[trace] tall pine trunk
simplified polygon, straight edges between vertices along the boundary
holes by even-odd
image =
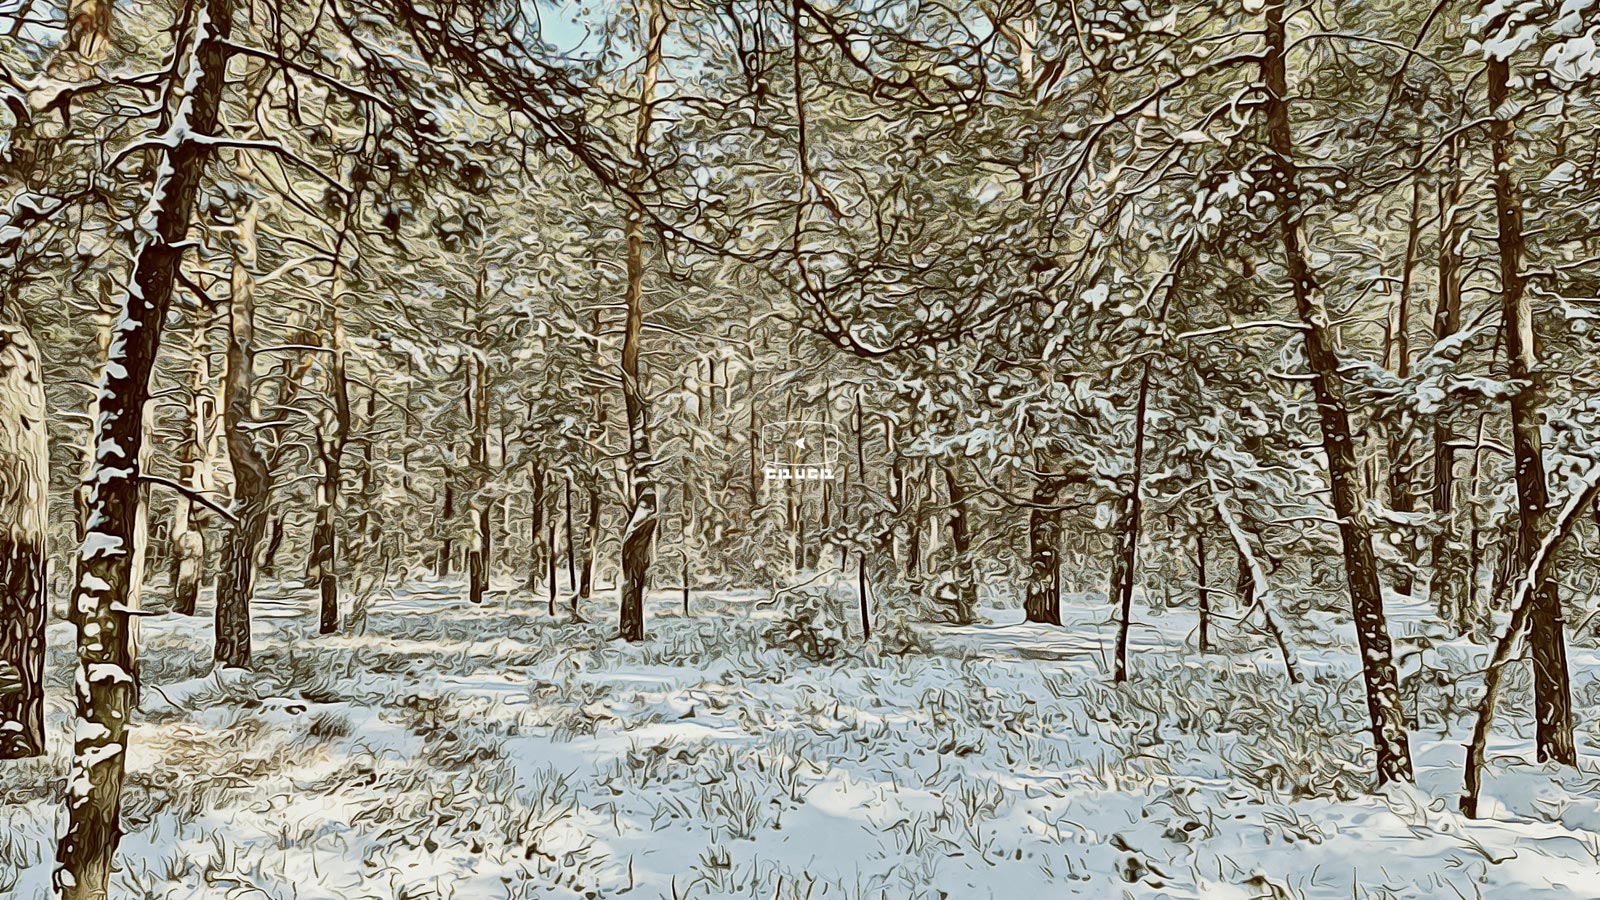
[[[47,496],[49,459],[46,429],[46,413],[40,354],[25,324],[0,303],[0,761],[44,755],[45,751],[43,678],[45,661]]]
[[[655,93],[661,64],[663,39],[668,17],[663,0],[645,0],[645,53],[634,144],[634,169],[631,176],[626,229],[626,313],[622,354],[622,385],[628,431],[627,468],[630,485],[630,515],[622,537],[619,628],[622,639],[639,642],[645,637],[644,598],[658,516],[658,502],[652,467],[648,412],[639,366],[640,341],[643,322],[644,239],[644,209],[637,196],[644,186]]]
[[[1056,483],[1048,477],[1041,476],[1035,485],[1028,520],[1029,566],[1024,606],[1026,621],[1056,625],[1061,625],[1060,599],[1061,592],[1059,551],[1062,543],[1061,512],[1054,507],[1060,502],[1060,491]]]
[[[352,418],[346,369],[345,333],[340,309],[345,291],[341,260],[337,257],[344,241],[342,233],[335,251],[334,270],[327,310],[328,356],[327,385],[330,408],[322,410],[316,436],[319,476],[315,497],[316,520],[313,527],[312,564],[312,581],[316,584],[320,602],[319,632],[326,635],[335,632],[339,624],[339,519],[343,457],[350,435]]]
[[[1413,770],[1390,635],[1388,631],[1360,477],[1339,359],[1330,325],[1332,318],[1307,259],[1302,231],[1300,195],[1296,176],[1285,55],[1285,3],[1271,0],[1264,10],[1266,48],[1260,65],[1265,89],[1266,130],[1270,152],[1270,187],[1277,200],[1277,226],[1310,366],[1334,509],[1338,522],[1365,686],[1379,784],[1413,780]]]
[[[1142,479],[1144,468],[1144,448],[1151,369],[1151,363],[1147,358],[1142,369],[1135,409],[1135,428],[1131,482],[1124,506],[1122,526],[1119,532],[1120,544],[1118,548],[1120,583],[1116,588],[1120,614],[1114,664],[1114,681],[1120,683],[1127,680],[1127,655],[1131,623],[1132,597],[1137,575],[1138,549],[1141,534],[1142,516]]]
[[[256,258],[256,211],[253,201],[245,201],[238,215],[230,279],[230,314],[223,412],[226,439],[234,481],[234,509],[239,520],[224,538],[215,612],[215,659],[225,667],[248,668],[251,658],[251,604],[257,573],[257,556],[266,530],[272,479],[271,464],[258,445],[251,427],[255,390],[254,366],[255,284],[252,268]]]
[[[1459,548],[1460,530],[1454,510],[1456,485],[1454,452],[1450,444],[1451,434],[1447,425],[1441,421],[1433,429],[1432,465],[1433,477],[1432,507],[1435,529],[1431,542],[1431,569],[1429,593],[1443,623],[1460,622],[1467,597],[1467,560]],[[1460,184],[1457,168],[1457,146],[1453,138],[1445,154],[1445,174],[1439,193],[1439,216],[1438,293],[1432,337],[1436,343],[1452,336],[1460,329],[1461,289],[1459,247],[1463,232],[1456,208],[1459,202]]]
[[[1486,65],[1489,110],[1496,116],[1490,127],[1493,163],[1503,334],[1506,342],[1509,380],[1516,386],[1510,400],[1514,460],[1519,512],[1514,571],[1520,574],[1528,569],[1549,528],[1550,511],[1542,447],[1540,408],[1541,390],[1536,330],[1522,266],[1525,250],[1520,191],[1513,170],[1513,123],[1509,117],[1509,62],[1491,56]],[[1530,646],[1533,668],[1537,758],[1576,766],[1572,707],[1561,603],[1555,578],[1547,577],[1538,582],[1530,609]]]
[[[135,690],[135,646],[130,612],[138,607],[142,546],[139,472],[145,437],[144,409],[150,393],[150,381],[196,203],[196,195],[214,145],[191,137],[217,134],[218,112],[225,85],[227,52],[221,42],[229,38],[234,10],[233,0],[204,0],[192,30],[181,38],[177,58],[187,61],[172,77],[186,79],[191,89],[161,128],[179,138],[158,147],[146,208],[136,220],[130,282],[119,302],[118,316],[101,375],[89,490],[72,607],[78,628],[74,752],[68,786],[67,825],[58,845],[55,885],[63,900],[105,900],[114,857],[121,836],[120,811],[126,760],[126,730]]]
[[[955,624],[966,625],[976,621],[977,596],[976,574],[970,558],[971,541],[966,494],[955,468],[956,462],[941,465],[950,504],[950,516],[949,523],[956,578],[954,601],[950,609],[950,617]]]
[[[191,333],[189,381],[189,413],[183,425],[184,431],[178,454],[180,482],[191,491],[206,492],[214,487],[213,466],[215,439],[216,394],[211,382],[210,361],[210,332],[216,311],[204,304],[196,314]],[[207,516],[200,504],[186,496],[179,496],[169,540],[171,545],[173,610],[188,617],[196,614],[198,597],[204,578]]]

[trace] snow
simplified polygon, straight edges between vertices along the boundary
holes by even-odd
[[[1298,648],[1305,683],[1290,686],[1269,640],[1235,624],[1225,603],[1213,627],[1220,652],[1201,657],[1192,650],[1193,609],[1136,596],[1130,684],[1110,683],[1111,607],[1099,596],[1068,596],[1061,628],[1024,624],[1016,610],[995,605],[1005,586],[985,584],[985,623],[968,627],[916,626],[917,647],[904,655],[860,648],[853,629],[843,636],[851,656],[822,665],[767,645],[762,636],[781,608],[754,591],[696,593],[693,619],[680,617],[676,591],[650,595],[647,641],[631,646],[610,639],[614,591],[589,603],[594,626],[549,619],[540,599],[507,588],[473,608],[456,579],[407,585],[371,609],[364,635],[317,637],[314,599],[296,583],[266,583],[256,598],[257,672],[211,669],[208,617],[160,616],[143,621],[141,708],[129,724],[126,829],[114,895],[199,899],[219,892],[305,898],[849,897],[1346,898],[1357,896],[1600,897],[1600,779],[1593,736],[1579,731],[1585,765],[1572,771],[1532,764],[1524,678],[1512,672],[1504,724],[1491,745],[1484,820],[1455,814],[1468,707],[1488,648],[1434,635],[1426,602],[1389,600],[1407,705],[1425,713],[1411,734],[1420,784],[1369,793],[1370,758],[1355,649],[1343,614],[1281,608]],[[69,752],[67,704],[50,708],[53,760],[0,782],[0,884],[10,848],[18,849],[17,900],[46,898],[59,803],[46,788]],[[1594,647],[1572,646],[1579,723],[1592,722],[1600,700]],[[51,626],[51,672],[72,667],[69,625]],[[853,585],[837,586],[834,600],[853,603]]]
[[[80,554],[83,559],[93,559],[100,556],[115,556],[125,553],[123,539],[95,531],[91,531],[85,535]],[[90,587],[86,583],[83,587]]]

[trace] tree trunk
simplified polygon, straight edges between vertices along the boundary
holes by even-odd
[[[1116,649],[1114,682],[1121,683],[1127,680],[1127,653],[1131,620],[1132,595],[1137,575],[1138,547],[1140,538],[1142,511],[1142,479],[1144,460],[1144,446],[1151,366],[1148,358],[1143,365],[1138,391],[1135,413],[1135,428],[1132,478],[1124,509],[1122,527],[1120,531],[1121,545],[1119,549],[1121,582],[1118,588],[1120,615]]]
[[[529,522],[530,554],[527,588],[530,593],[536,595],[543,569],[544,512],[545,500],[545,481],[543,469],[540,461],[535,459],[529,478],[531,491],[530,518]]]
[[[255,207],[252,201],[240,210],[230,278],[230,322],[224,402],[225,433],[233,475],[235,510],[239,521],[224,540],[215,614],[215,659],[225,667],[248,668],[251,657],[251,603],[257,572],[257,556],[268,517],[267,505],[272,487],[272,471],[251,430],[255,388],[254,359],[255,280],[251,270],[256,258]]]
[[[1525,251],[1520,190],[1513,173],[1513,121],[1499,117],[1509,109],[1509,63],[1491,56],[1486,65],[1489,108],[1496,117],[1490,127],[1493,163],[1502,310],[1502,329],[1506,342],[1509,379],[1516,387],[1510,401],[1519,518],[1515,560],[1518,573],[1527,570],[1549,527],[1550,512],[1542,450],[1540,406],[1542,390],[1535,325],[1522,267]],[[1533,671],[1537,759],[1575,766],[1577,762],[1562,609],[1556,580],[1549,576],[1538,583],[1530,610],[1530,643]]]
[[[1207,565],[1207,551],[1203,527],[1199,527],[1195,533],[1199,621],[1198,632],[1199,653],[1206,654],[1210,652],[1210,624],[1211,612]]]
[[[476,605],[483,604],[488,587],[492,544],[492,531],[490,505],[486,492],[489,479],[488,444],[490,389],[486,362],[476,352],[468,353],[466,370],[468,407],[471,421],[471,441],[469,449],[469,461],[473,482],[470,514],[472,529],[467,561],[469,602]],[[479,285],[481,294],[482,280],[480,276]]]
[[[128,614],[138,606],[141,557],[139,472],[145,435],[144,413],[150,379],[195,206],[196,193],[213,148],[209,142],[186,137],[215,135],[228,55],[220,42],[230,35],[233,0],[206,0],[196,28],[182,40],[193,48],[182,76],[191,86],[165,131],[180,137],[154,151],[163,159],[153,170],[149,201],[137,221],[130,284],[120,299],[117,324],[99,382],[100,409],[97,418],[84,537],[77,561],[77,585],[72,604],[78,625],[76,726],[71,774],[68,783],[67,824],[58,846],[55,885],[63,900],[105,900],[113,859],[121,834],[120,809],[125,767],[125,735],[135,688],[134,634]]]
[[[455,515],[454,504],[454,486],[448,480],[451,476],[447,470],[444,474],[446,479],[441,500],[441,508],[437,523],[440,533],[440,541],[435,570],[436,577],[442,579],[449,575],[452,569],[454,550],[452,534],[452,521]]]
[[[1450,429],[1440,422],[1433,429],[1432,469],[1434,478],[1432,509],[1436,528],[1431,543],[1431,571],[1429,592],[1443,623],[1460,622],[1467,592],[1467,563],[1458,547],[1459,529],[1454,511],[1455,477],[1455,456],[1450,444]],[[1436,343],[1453,335],[1460,329],[1461,297],[1459,245],[1462,230],[1456,209],[1459,202],[1460,183],[1457,167],[1457,148],[1453,139],[1445,155],[1443,184],[1439,196],[1440,222],[1438,272],[1438,296],[1432,337]]]
[[[1061,591],[1059,550],[1062,542],[1060,510],[1053,508],[1060,500],[1060,488],[1052,479],[1041,477],[1036,483],[1029,512],[1029,569],[1024,606],[1026,621],[1055,625],[1061,625],[1060,598]]]
[[[563,491],[564,513],[565,550],[569,580],[568,588],[576,599],[576,586],[577,582],[576,565],[576,553],[574,543],[573,514],[572,503],[572,477],[570,471],[564,476]],[[577,615],[577,607],[574,601],[573,614]]]
[[[966,495],[955,470],[955,463],[941,466],[951,507],[950,528],[952,548],[957,576],[955,602],[951,610],[952,621],[959,625],[967,625],[976,622],[977,594],[976,576],[969,556],[971,540],[969,528]]]
[[[1306,354],[1311,371],[1335,514],[1338,520],[1365,685],[1379,783],[1413,780],[1410,749],[1368,523],[1364,517],[1364,499],[1338,357],[1330,327],[1331,317],[1308,263],[1303,242],[1299,190],[1295,173],[1285,54],[1284,3],[1271,2],[1264,9],[1266,46],[1261,65],[1264,87],[1267,136],[1271,152],[1269,185],[1277,201],[1277,223],[1290,284],[1303,330]]]
[[[585,553],[581,570],[578,594],[579,599],[586,600],[592,596],[595,563],[600,539],[601,515],[601,486],[598,477],[592,477],[587,484],[586,539]]]
[[[1387,364],[1399,379],[1405,380],[1410,374],[1410,296],[1421,229],[1421,177],[1415,177],[1412,181],[1407,237],[1400,282],[1386,349]],[[1397,423],[1389,433],[1387,480],[1390,510],[1405,515],[1415,511],[1412,479],[1407,470],[1410,460],[1407,440]],[[1415,547],[1413,541],[1414,532],[1410,525],[1398,525],[1403,541],[1399,544],[1401,560],[1394,577],[1394,588],[1398,593],[1410,595],[1414,588]]]
[[[640,340],[643,321],[644,239],[644,209],[637,196],[643,188],[656,86],[661,63],[663,38],[667,25],[667,12],[663,0],[646,0],[644,45],[645,53],[634,146],[634,169],[630,177],[629,209],[626,226],[626,314],[622,355],[622,384],[628,431],[627,465],[632,506],[622,539],[619,631],[625,641],[641,641],[644,637],[644,598],[658,516],[658,503],[653,473],[646,393],[639,371]]]
[[[45,621],[47,616],[46,559],[49,460],[41,358],[27,327],[0,303],[0,761],[45,755],[44,704]]]
[[[214,489],[213,462],[216,394],[211,382],[209,337],[215,311],[208,306],[198,311],[191,331],[191,363],[189,373],[189,392],[190,408],[178,454],[180,467],[179,482],[193,492],[204,493]],[[204,577],[207,517],[200,504],[186,496],[179,496],[170,536],[172,564],[172,607],[178,614],[192,616],[196,614],[198,597]]]
[[[340,506],[343,454],[349,439],[352,419],[346,365],[345,336],[340,306],[345,292],[341,261],[338,257],[345,237],[342,233],[336,248],[330,296],[327,302],[328,364],[327,376],[331,407],[320,412],[316,437],[320,478],[315,497],[316,519],[313,528],[311,581],[316,584],[320,600],[319,633],[333,634],[339,626],[338,523]]]

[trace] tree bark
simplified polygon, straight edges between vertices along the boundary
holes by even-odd
[[[1441,422],[1433,428],[1432,469],[1433,473],[1432,510],[1436,529],[1431,541],[1431,571],[1429,593],[1443,623],[1460,622],[1467,592],[1467,563],[1458,547],[1459,527],[1454,512],[1455,490],[1455,455],[1450,445],[1451,433],[1447,425]],[[1438,343],[1460,330],[1461,301],[1460,262],[1458,247],[1463,230],[1457,212],[1460,191],[1456,143],[1452,138],[1445,155],[1443,184],[1439,194],[1440,221],[1438,271],[1438,294],[1432,338]]]
[[[969,555],[971,546],[966,493],[955,470],[955,463],[941,465],[951,508],[949,524],[952,548],[957,576],[955,603],[950,610],[953,624],[966,625],[976,622],[977,594],[977,581]]]
[[[234,244],[230,282],[230,317],[224,409],[225,433],[233,475],[235,510],[239,520],[224,540],[215,614],[215,659],[225,667],[248,668],[251,657],[251,604],[257,573],[257,556],[266,527],[273,474],[270,463],[258,445],[251,427],[255,392],[254,359],[255,284],[252,269],[256,259],[256,209],[251,200],[240,211]]]
[[[113,857],[121,836],[120,809],[126,759],[126,727],[135,690],[134,634],[128,614],[137,608],[140,588],[140,457],[145,440],[144,408],[150,392],[149,383],[195,207],[196,194],[214,147],[208,141],[183,136],[154,151],[163,159],[154,167],[147,206],[136,221],[130,284],[120,299],[118,317],[102,370],[84,537],[78,556],[73,609],[77,627],[77,719],[67,803],[68,823],[58,845],[54,883],[63,900],[106,900]],[[163,130],[170,134],[208,136],[217,134],[218,111],[225,86],[227,53],[221,43],[230,33],[234,9],[233,0],[205,0],[194,29],[180,40],[192,49],[178,78],[187,78],[192,88]]]
[[[540,461],[535,458],[529,478],[531,491],[529,527],[530,555],[527,588],[530,594],[537,594],[540,579],[543,572],[543,559],[545,488],[544,470]]]
[[[1195,535],[1199,617],[1198,634],[1199,653],[1206,654],[1210,652],[1210,624],[1211,612],[1207,565],[1207,550],[1203,526],[1198,528]]]
[[[1332,318],[1307,260],[1302,233],[1300,193],[1296,178],[1285,56],[1285,3],[1273,0],[1264,9],[1266,48],[1261,64],[1265,93],[1266,130],[1270,151],[1270,184],[1277,203],[1277,223],[1290,284],[1303,330],[1306,356],[1311,370],[1324,452],[1327,457],[1333,507],[1339,524],[1366,691],[1370,727],[1376,753],[1376,774],[1379,784],[1413,780],[1413,771],[1392,647],[1384,611],[1369,526],[1364,517],[1364,499],[1338,357],[1330,324]]]
[[[1138,546],[1140,538],[1142,513],[1142,480],[1144,461],[1144,447],[1151,367],[1148,358],[1143,365],[1138,391],[1135,412],[1135,429],[1131,483],[1125,502],[1119,549],[1121,582],[1118,586],[1120,615],[1115,657],[1114,682],[1121,683],[1127,680],[1127,653],[1131,623],[1132,596],[1137,576]]]
[[[1490,127],[1493,165],[1503,331],[1506,342],[1509,379],[1516,387],[1510,398],[1511,420],[1519,514],[1515,561],[1518,573],[1527,569],[1548,530],[1550,514],[1541,435],[1541,386],[1536,330],[1522,266],[1525,249],[1520,192],[1513,170],[1513,123],[1509,117],[1509,62],[1491,56],[1486,65],[1489,110],[1496,116]],[[1530,611],[1530,643],[1533,671],[1537,756],[1540,761],[1552,760],[1565,765],[1577,765],[1562,606],[1554,577],[1539,580]]]
[[[1388,365],[1398,378],[1404,380],[1410,376],[1410,297],[1421,230],[1421,178],[1416,176],[1412,181],[1407,237],[1400,282],[1387,344]],[[1397,423],[1391,430],[1387,447],[1388,463],[1386,475],[1390,509],[1397,513],[1408,514],[1415,511],[1415,498],[1413,494],[1413,479],[1407,471],[1410,459],[1406,437]],[[1400,545],[1401,562],[1394,575],[1394,588],[1398,593],[1410,595],[1414,587],[1413,569],[1416,559],[1412,526],[1400,524],[1399,529],[1403,539]]]
[[[472,531],[468,551],[468,601],[476,605],[483,603],[488,589],[492,541],[490,505],[487,490],[490,477],[488,457],[488,432],[490,421],[490,391],[486,361],[474,350],[468,354],[466,369],[467,380],[466,389],[471,426],[469,461],[472,477],[472,492],[470,508]],[[474,308],[481,308],[482,277],[479,281],[479,302]]]
[[[315,497],[316,519],[313,528],[312,565],[311,580],[316,584],[320,600],[319,629],[320,634],[333,634],[339,627],[339,519],[343,457],[350,436],[352,419],[346,365],[345,333],[340,308],[345,290],[340,253],[344,240],[343,232],[335,248],[334,271],[327,305],[328,363],[327,380],[331,408],[320,411],[316,438],[320,478]]]
[[[1036,483],[1032,497],[1033,506],[1029,511],[1029,555],[1030,565],[1024,605],[1026,621],[1055,625],[1061,625],[1060,600],[1061,589],[1059,551],[1062,541],[1060,511],[1054,507],[1060,500],[1060,490],[1055,481],[1042,476]]]
[[[631,490],[629,519],[622,537],[619,630],[624,641],[644,640],[644,597],[656,531],[658,512],[646,399],[639,368],[640,341],[643,321],[644,239],[644,209],[638,197],[644,183],[655,93],[661,64],[663,39],[667,26],[667,10],[662,0],[646,0],[644,42],[645,52],[634,146],[634,168],[631,174],[626,229],[626,313],[622,354],[622,387],[628,430],[627,467]]]
[[[45,755],[44,704],[45,625],[47,616],[46,557],[49,460],[41,356],[25,324],[0,302],[0,761]]]
[[[215,441],[216,392],[211,382],[210,361],[210,332],[216,311],[206,306],[198,311],[191,331],[191,361],[189,373],[189,412],[179,450],[179,481],[192,492],[204,493],[214,489],[213,465]],[[198,597],[205,575],[206,525],[209,519],[202,505],[186,496],[180,496],[170,535],[171,541],[173,610],[188,617],[196,614]]]

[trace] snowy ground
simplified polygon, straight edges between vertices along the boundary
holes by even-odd
[[[1419,698],[1418,789],[1366,795],[1362,703],[1346,629],[1333,620],[1293,621],[1307,683],[1292,687],[1256,633],[1223,634],[1227,652],[1201,658],[1192,651],[1192,612],[1142,610],[1131,684],[1116,687],[1106,675],[1112,635],[1105,606],[1078,600],[1064,629],[1019,624],[1016,611],[991,609],[982,627],[917,629],[924,645],[901,655],[876,647],[830,664],[815,664],[763,640],[774,615],[748,594],[697,595],[695,618],[680,617],[676,593],[651,597],[648,642],[633,647],[609,640],[611,602],[594,604],[604,624],[570,625],[521,594],[497,594],[481,609],[461,603],[458,583],[425,583],[373,607],[364,635],[318,638],[308,600],[289,586],[270,588],[257,604],[257,671],[211,675],[209,620],[156,616],[143,624],[144,702],[134,733],[118,896],[177,898],[439,898],[955,898],[1600,898],[1600,749],[1590,728],[1600,701],[1593,647],[1573,647],[1584,768],[1564,773],[1518,762],[1528,743],[1503,726],[1490,774],[1491,819],[1470,823],[1454,813],[1466,720],[1436,713],[1465,707],[1477,680],[1451,681],[1481,661],[1483,649],[1421,637],[1422,610],[1394,604],[1410,695]],[[64,775],[68,628],[51,627],[53,756],[0,771],[0,896],[45,897]]]

